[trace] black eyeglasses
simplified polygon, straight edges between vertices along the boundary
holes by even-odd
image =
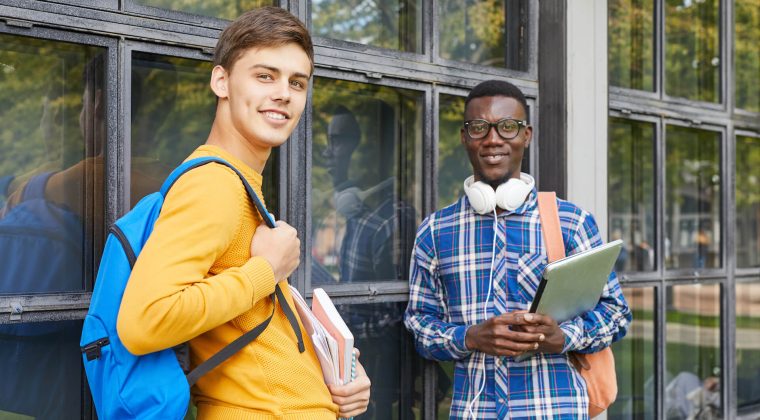
[[[519,133],[521,127],[528,127],[528,122],[526,121],[506,118],[492,123],[486,120],[480,119],[465,121],[464,124],[465,129],[468,135],[471,139],[481,139],[486,137],[490,131],[491,127],[495,127],[498,134],[502,139],[507,140],[515,138]]]

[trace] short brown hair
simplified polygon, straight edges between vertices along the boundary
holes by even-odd
[[[253,48],[279,47],[290,43],[294,43],[301,47],[310,59],[313,70],[314,56],[312,41],[307,29],[299,19],[284,9],[272,6],[267,6],[250,10],[240,16],[234,21],[222,32],[215,48],[214,57],[214,65],[220,65],[228,71],[231,71],[234,64],[246,50]]]

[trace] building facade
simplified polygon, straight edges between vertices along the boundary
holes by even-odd
[[[620,393],[607,418],[709,418],[760,417],[760,164],[760,4],[759,0],[463,1],[427,0],[72,0],[62,1],[0,0],[0,209],[0,267],[0,399],[0,418],[95,418],[77,346],[108,227],[146,194],[156,190],[170,170],[207,138],[216,103],[208,87],[214,44],[225,25],[245,10],[269,4],[286,8],[306,22],[314,36],[316,59],[311,95],[297,132],[272,157],[265,170],[265,200],[272,213],[299,229],[303,262],[289,281],[307,297],[319,286],[332,296],[354,333],[373,386],[372,402],[363,419],[448,419],[453,366],[421,360],[401,320],[407,302],[409,257],[417,225],[430,212],[456,200],[471,169],[458,139],[465,94],[481,80],[500,78],[513,82],[527,94],[534,139],[523,165],[543,190],[554,190],[593,212],[608,238],[624,238],[627,247],[617,267],[635,319],[628,336],[615,345]]]

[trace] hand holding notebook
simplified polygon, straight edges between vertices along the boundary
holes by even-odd
[[[350,382],[354,379],[356,361],[353,350],[354,344],[354,337],[343,320],[327,294],[320,288],[314,289],[313,294],[312,308],[310,309],[305,301],[296,289],[290,285],[296,308],[307,333],[311,336],[315,351],[319,359],[326,385],[338,385]]]

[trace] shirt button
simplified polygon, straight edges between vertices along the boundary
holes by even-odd
[[[499,398],[499,403],[503,405],[505,401],[504,400],[503,398]]]

